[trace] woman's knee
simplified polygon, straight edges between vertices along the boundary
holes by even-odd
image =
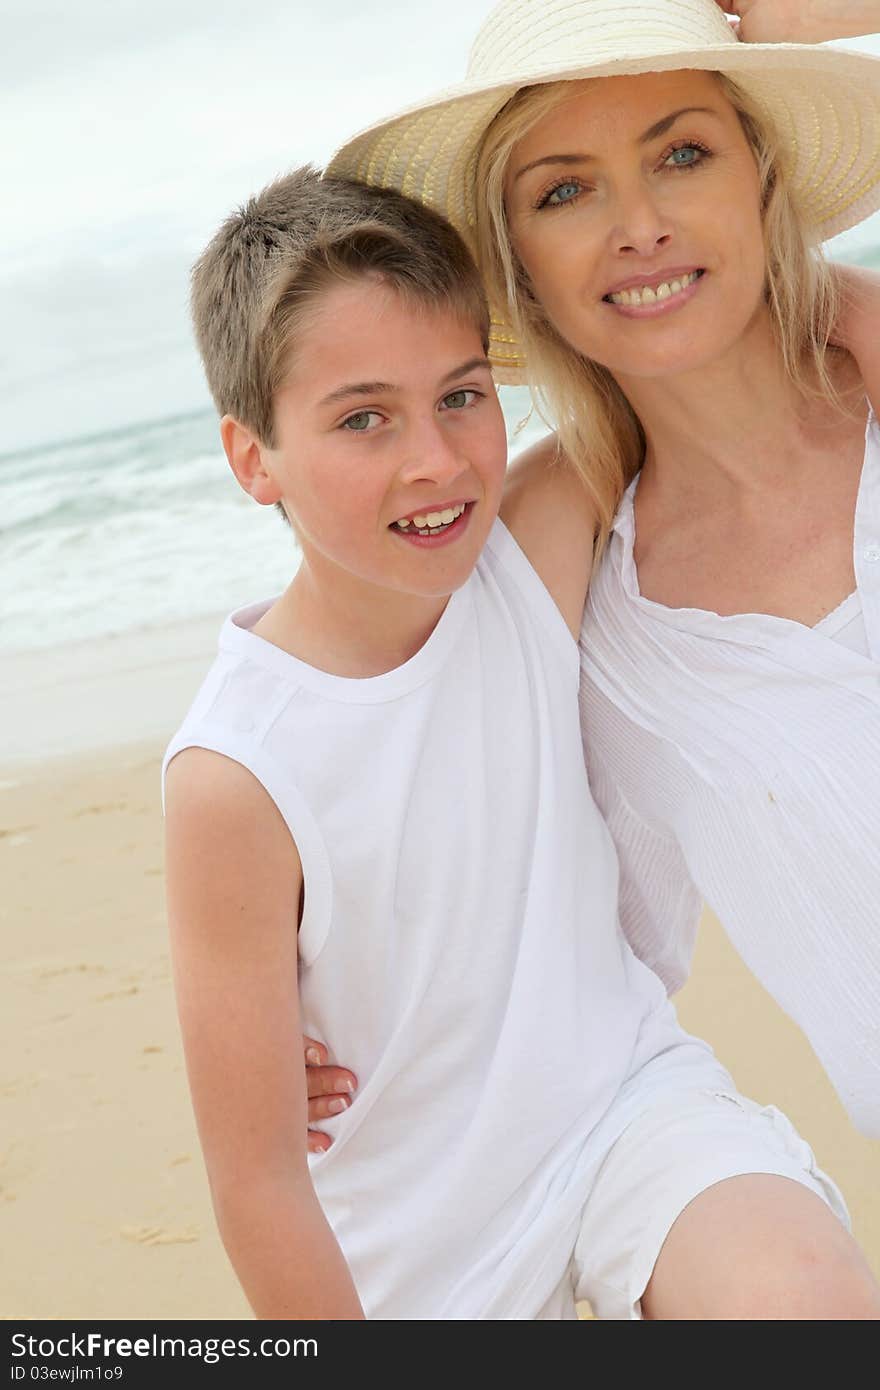
[[[818,1194],[792,1179],[764,1174],[743,1175],[717,1183],[691,1202],[674,1223],[662,1248],[641,1304],[644,1317],[657,1319],[758,1320],[851,1320],[880,1319],[880,1289],[854,1239]]]

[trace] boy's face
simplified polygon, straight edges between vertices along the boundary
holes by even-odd
[[[450,312],[412,306],[381,281],[366,279],[326,291],[316,304],[299,338],[289,377],[274,399],[276,448],[263,451],[263,459],[296,526],[306,561],[314,572],[362,581],[367,585],[428,598],[446,596],[468,579],[499,508],[506,465],[506,431],[478,329]]]

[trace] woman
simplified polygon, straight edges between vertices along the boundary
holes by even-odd
[[[419,195],[473,235],[498,316],[493,354],[500,381],[530,380],[595,501],[598,561],[584,625],[582,687],[585,746],[595,793],[615,836],[621,861],[623,925],[633,945],[674,990],[687,974],[701,897],[714,907],[750,967],[808,1035],[859,1128],[880,1136],[880,940],[872,926],[880,879],[873,802],[880,761],[880,439],[865,402],[880,374],[875,334],[855,315],[851,356],[829,349],[835,289],[811,244],[858,221],[880,206],[880,63],[838,51],[739,44],[711,0],[653,0],[639,7],[639,26],[609,0],[500,5],[480,31],[463,87],[354,139],[334,160],[331,170]],[[754,28],[771,7],[740,6]],[[332,1070],[312,1090],[339,1080]]]

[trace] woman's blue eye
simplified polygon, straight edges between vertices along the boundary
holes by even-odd
[[[555,187],[544,201],[544,205],[562,205],[573,200],[581,190],[580,184],[574,181],[568,181]]]
[[[705,152],[697,145],[686,145],[672,151],[668,157],[666,162],[676,167],[691,167],[700,162]]]

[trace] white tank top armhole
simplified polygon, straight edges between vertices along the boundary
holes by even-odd
[[[215,734],[208,724],[182,731],[169,745],[162,766],[163,810],[165,774],[171,759],[187,747],[199,747],[228,757],[250,771],[271,798],[281,814],[296,845],[302,865],[304,886],[303,914],[298,936],[298,954],[305,966],[313,964],[327,940],[332,914],[332,880],[327,852],[320,831],[305,801],[286,775],[282,777],[262,749],[244,739],[233,739],[228,728],[218,729]]]
[[[541,623],[543,629],[551,634],[564,662],[573,667],[579,680],[580,668],[579,648],[554,598],[512,534],[500,519],[496,519],[486,543],[484,555],[487,551],[495,561],[500,562],[515,581],[520,592],[534,617]]]

